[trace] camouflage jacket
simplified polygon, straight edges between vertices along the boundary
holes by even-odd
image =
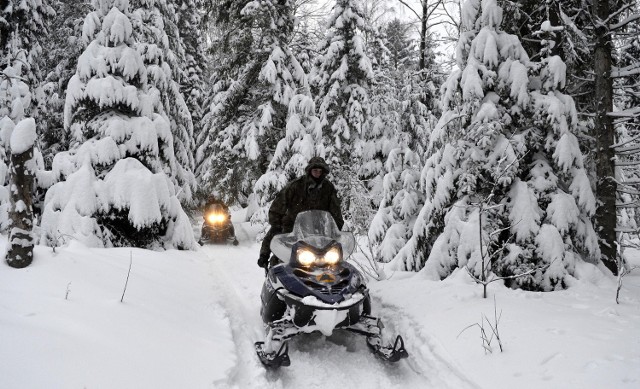
[[[295,220],[298,213],[309,210],[324,210],[329,212],[333,217],[339,229],[341,229],[344,223],[340,205],[340,201],[337,196],[337,192],[333,184],[325,178],[317,184],[309,174],[296,179],[291,182],[277,194],[269,210],[269,222],[273,227],[281,226],[283,232],[288,232],[292,231]]]

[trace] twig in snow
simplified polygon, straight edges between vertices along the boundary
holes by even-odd
[[[123,302],[124,298],[126,292],[130,274],[132,265],[132,252],[130,252],[130,262],[128,271],[124,288],[120,302]]]
[[[68,300],[68,297],[70,293],[70,288],[71,282],[69,282],[67,286],[65,296],[65,300]]]
[[[493,322],[488,319],[486,315],[482,314],[480,322],[472,324],[463,329],[458,335],[458,337],[465,331],[470,328],[477,326],[480,330],[480,335],[482,343],[482,347],[485,352],[485,354],[494,352],[491,345],[494,339],[497,341],[500,351],[503,352],[503,348],[502,343],[500,337],[498,325],[501,317],[502,311],[498,315],[497,308],[494,295],[494,315]],[[491,334],[486,331],[484,326],[485,322],[491,330]]]

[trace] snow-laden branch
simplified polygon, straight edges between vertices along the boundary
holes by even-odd
[[[639,74],[640,74],[640,65],[636,63],[636,64],[631,65],[623,68],[616,68],[612,69],[611,73],[611,77],[614,78],[620,78],[633,76]]]
[[[621,21],[612,25],[609,26],[609,29],[612,31],[620,29],[638,20],[640,20],[640,14],[632,14],[627,17]],[[631,7],[633,5],[631,4],[627,4],[627,5],[623,7],[615,13],[611,15],[614,16],[627,9]]]

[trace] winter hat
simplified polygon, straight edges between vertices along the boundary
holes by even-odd
[[[330,168],[322,157],[312,157],[309,161],[307,166],[306,166],[305,170],[307,174],[310,174],[311,169],[316,168],[320,168],[324,170],[324,172],[325,176],[326,174],[330,173]]]

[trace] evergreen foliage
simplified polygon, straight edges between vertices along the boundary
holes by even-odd
[[[9,212],[11,205],[10,178],[9,171],[11,152],[10,143],[11,135],[17,123],[21,122],[25,117],[25,112],[31,104],[31,93],[28,86],[23,80],[21,76],[24,63],[18,59],[13,66],[6,66],[0,75],[0,185],[0,231],[4,232],[8,231],[10,224]]]
[[[411,235],[416,215],[424,203],[424,195],[420,189],[420,176],[422,168],[422,158],[426,149],[426,142],[432,129],[435,125],[436,119],[433,114],[422,102],[423,85],[419,73],[411,71],[394,72],[393,84],[395,93],[390,94],[385,97],[390,104],[386,109],[395,114],[392,122],[388,123],[389,128],[393,129],[393,141],[389,143],[382,184],[381,198],[378,209],[369,227],[368,235],[375,259],[385,262],[391,261],[406,243]]]
[[[365,142],[374,142],[374,135],[369,133],[369,117],[370,111],[369,90],[374,77],[372,66],[366,50],[362,33],[366,27],[363,15],[354,0],[338,0],[332,10],[332,14],[328,21],[326,37],[319,50],[320,55],[312,75],[312,87],[323,131],[327,162],[332,168],[332,180],[338,190],[346,220],[357,229],[365,229],[371,214],[371,203],[367,195],[368,184],[362,180],[362,175],[369,173],[358,168],[364,163]]]
[[[41,80],[40,68],[42,47],[40,43],[44,38],[43,31],[47,31],[47,18],[55,13],[47,0],[34,1],[14,0],[3,0],[0,4],[0,69],[12,66],[17,59],[23,61],[27,66],[21,70],[21,76],[30,89],[35,89]]]
[[[164,112],[168,120],[173,139],[173,155],[169,155],[167,149],[161,153],[162,162],[169,166],[170,176],[179,190],[178,197],[183,205],[190,205],[195,191],[194,161],[192,152],[193,148],[193,124],[190,112],[178,84],[183,68],[180,58],[184,58],[184,48],[177,25],[177,15],[173,6],[165,0],[132,0],[131,4],[135,9],[132,21],[134,29],[134,37],[136,50],[140,53],[146,67],[149,82],[160,94]]]
[[[135,43],[134,25],[131,21],[142,22],[145,8],[130,13],[128,0],[93,0],[95,10],[87,15],[83,27],[83,39],[87,46],[79,59],[76,73],[69,82],[65,107],[65,125],[74,137],[75,146],[69,151],[57,154],[53,161],[51,176],[62,179],[47,191],[42,222],[42,244],[58,244],[60,239],[73,237],[92,245],[105,246],[163,247],[192,248],[195,243],[188,218],[180,206],[172,180],[176,167],[170,123],[163,109],[162,92],[154,86],[168,80],[161,78],[168,74],[156,55],[161,55],[161,50],[145,42],[139,46]]]
[[[48,39],[44,39],[42,43],[43,47],[42,53],[45,75],[38,101],[39,112],[38,133],[40,134],[39,143],[42,150],[46,169],[50,169],[53,158],[57,153],[68,150],[70,146],[70,136],[64,127],[63,117],[65,96],[68,83],[75,72],[78,58],[83,51],[82,34],[82,24],[84,17],[88,12],[91,3],[87,0],[69,2],[57,1],[51,2],[55,12],[55,16],[51,18],[50,25],[56,27],[49,30]]]
[[[412,68],[416,65],[415,44],[409,37],[410,25],[404,23],[397,18],[394,18],[385,26],[386,46],[389,52],[391,69],[397,71],[408,68]]]
[[[491,263],[493,272],[499,276],[513,276],[537,269],[530,275],[512,280],[511,285],[534,290],[549,290],[565,287],[567,279],[573,272],[576,261],[586,257],[596,261],[599,256],[597,240],[591,221],[595,208],[595,200],[586,172],[576,136],[577,113],[572,99],[558,91],[564,86],[566,66],[558,56],[551,56],[532,64],[516,36],[501,32],[502,10],[494,0],[470,0],[463,7],[463,27],[456,53],[459,70],[453,72],[447,81],[442,99],[444,112],[430,138],[428,156],[422,178],[426,199],[409,241],[394,259],[395,265],[407,269],[422,269],[434,278],[446,278],[456,267],[466,267],[474,274],[478,274],[487,254],[480,251],[479,236],[492,253],[501,253]],[[535,71],[537,77],[529,77]]]
[[[255,223],[265,223],[268,219],[268,210],[277,193],[281,190],[291,181],[297,177],[304,175],[309,159],[315,156],[323,156],[324,152],[322,140],[322,130],[319,120],[315,115],[315,105],[310,96],[299,94],[293,97],[289,105],[289,118],[287,124],[285,136],[279,141],[272,159],[269,165],[267,172],[258,179],[254,187],[255,193],[255,199],[259,208],[251,217],[251,221]]]
[[[179,79],[180,89],[192,118],[194,140],[202,131],[202,121],[204,113],[204,104],[206,92],[205,82],[209,61],[205,52],[204,31],[206,27],[202,22],[203,15],[202,0],[180,0],[176,3],[178,18],[178,32],[184,47],[184,52],[177,70],[182,74]],[[191,155],[195,149],[195,142],[191,141],[192,149],[188,151]],[[193,159],[191,163],[196,163]]]
[[[215,191],[228,203],[246,203],[257,179],[266,172],[278,141],[284,137],[289,102],[294,95],[306,88],[304,71],[288,46],[292,35],[294,23],[291,0],[275,2],[270,1],[222,2],[215,15],[219,34],[214,44],[217,50],[214,56],[219,62],[215,70],[215,81],[212,100],[205,115],[203,131],[197,141],[198,147],[196,155],[197,167],[196,173],[204,195]]]

